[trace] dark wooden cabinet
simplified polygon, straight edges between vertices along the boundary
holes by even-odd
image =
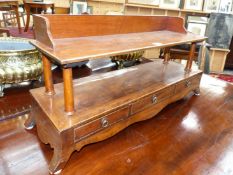
[[[226,63],[225,64],[225,68],[229,69],[233,69],[233,38],[231,41],[230,48],[230,52],[227,56]]]

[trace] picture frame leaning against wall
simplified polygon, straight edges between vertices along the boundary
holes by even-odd
[[[233,34],[233,15],[231,14],[215,13],[211,13],[210,17],[209,22],[206,33],[208,38],[207,41],[210,45],[211,44],[213,48],[216,48],[229,49]]]
[[[180,0],[160,0],[160,2],[159,7],[169,9],[179,9],[180,5]]]
[[[81,14],[85,12],[87,12],[87,8],[88,8],[87,2],[73,1],[72,0],[71,9],[71,14],[76,15]]]
[[[202,11],[203,7],[204,0],[185,0],[184,5],[184,9],[189,10]]]
[[[209,12],[218,12],[219,11],[220,1],[222,0],[205,0],[204,7],[204,11]]]
[[[225,13],[229,14],[232,13],[232,2],[233,4],[232,0],[221,0],[220,3],[219,9],[219,13]]]

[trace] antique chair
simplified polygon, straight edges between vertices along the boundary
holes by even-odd
[[[19,5],[18,1],[14,0],[5,1],[1,0],[0,3],[0,11],[3,11],[4,12],[3,19],[5,16],[4,17],[5,13],[6,12],[11,12],[10,15],[10,20],[14,20],[14,23],[12,24],[15,24],[15,20],[17,22],[19,33],[21,33],[21,24],[20,20]],[[3,20],[5,27],[7,27],[7,23],[11,23],[10,22],[5,20]],[[13,17],[14,15],[14,19]]]
[[[209,71],[209,50],[211,46],[211,45],[207,43],[203,43],[201,44],[197,44],[195,49],[194,58],[193,56],[193,61],[195,61],[200,69],[204,70],[205,73],[208,73]],[[177,46],[170,48],[170,54],[169,58],[173,60],[188,60],[189,54],[189,50],[191,45],[189,44],[182,44],[184,45]],[[164,59],[165,49],[162,49],[160,52],[160,58]]]
[[[4,24],[4,27],[13,26],[17,25],[17,23],[15,11],[9,9],[9,10],[4,9],[7,10],[3,12],[2,15],[3,20]],[[19,16],[22,20],[24,27],[25,25],[25,21],[24,17],[25,15],[24,11],[20,12],[19,11]]]
[[[229,48],[233,32],[233,27],[232,23],[233,19],[233,15],[229,14],[215,13],[211,13],[209,17],[209,23],[207,27],[206,36],[208,37],[207,42],[204,46],[206,49],[203,50],[205,57],[202,61],[198,56],[198,52],[203,45],[197,45],[195,54],[195,58],[194,60],[199,62],[199,67],[201,63],[202,64],[204,69],[204,73],[209,73],[209,60],[210,62],[209,54],[209,50],[213,48],[229,49],[227,48]],[[188,50],[190,47],[190,45],[186,44],[183,45],[170,48],[170,57],[173,59],[181,59],[183,60],[187,59],[188,54]]]
[[[0,28],[0,36],[3,36],[1,35],[5,33],[7,37],[8,36],[9,38],[10,34],[9,29],[4,28]]]

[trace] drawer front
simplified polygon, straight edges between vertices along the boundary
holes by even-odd
[[[80,126],[74,129],[74,141],[76,142],[81,140],[98,132],[106,128],[111,127],[111,125],[112,125],[128,118],[129,114],[129,106],[127,106],[112,113],[95,120],[82,126]]]
[[[202,75],[196,75],[198,76],[188,78],[188,79],[182,81],[177,84],[176,87],[175,93],[178,94],[176,93],[181,93],[187,90],[193,90],[198,87],[199,87],[201,76]]]
[[[162,90],[151,94],[139,100],[132,104],[131,109],[131,115],[141,111],[149,107],[158,103],[159,103],[165,99],[169,98],[174,92],[174,86],[171,86]]]

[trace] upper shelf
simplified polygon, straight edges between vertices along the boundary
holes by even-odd
[[[174,8],[165,8],[157,6],[151,5],[138,4],[130,3],[126,3],[125,6],[128,7],[133,7],[142,8],[146,8],[160,10],[176,11],[180,12],[193,13],[202,14],[206,14],[204,15],[210,14],[210,12],[206,12],[201,10],[192,10],[188,9]]]
[[[203,37],[187,32],[184,27],[184,23],[183,19],[178,17],[158,16],[130,16],[82,15],[35,15],[34,18],[36,41],[32,41],[32,44],[36,46],[40,50],[59,64],[66,64],[83,61],[89,59],[102,58],[100,57],[115,55],[124,53],[152,48],[158,48],[177,45],[192,42],[199,42],[205,40],[205,37]]]

